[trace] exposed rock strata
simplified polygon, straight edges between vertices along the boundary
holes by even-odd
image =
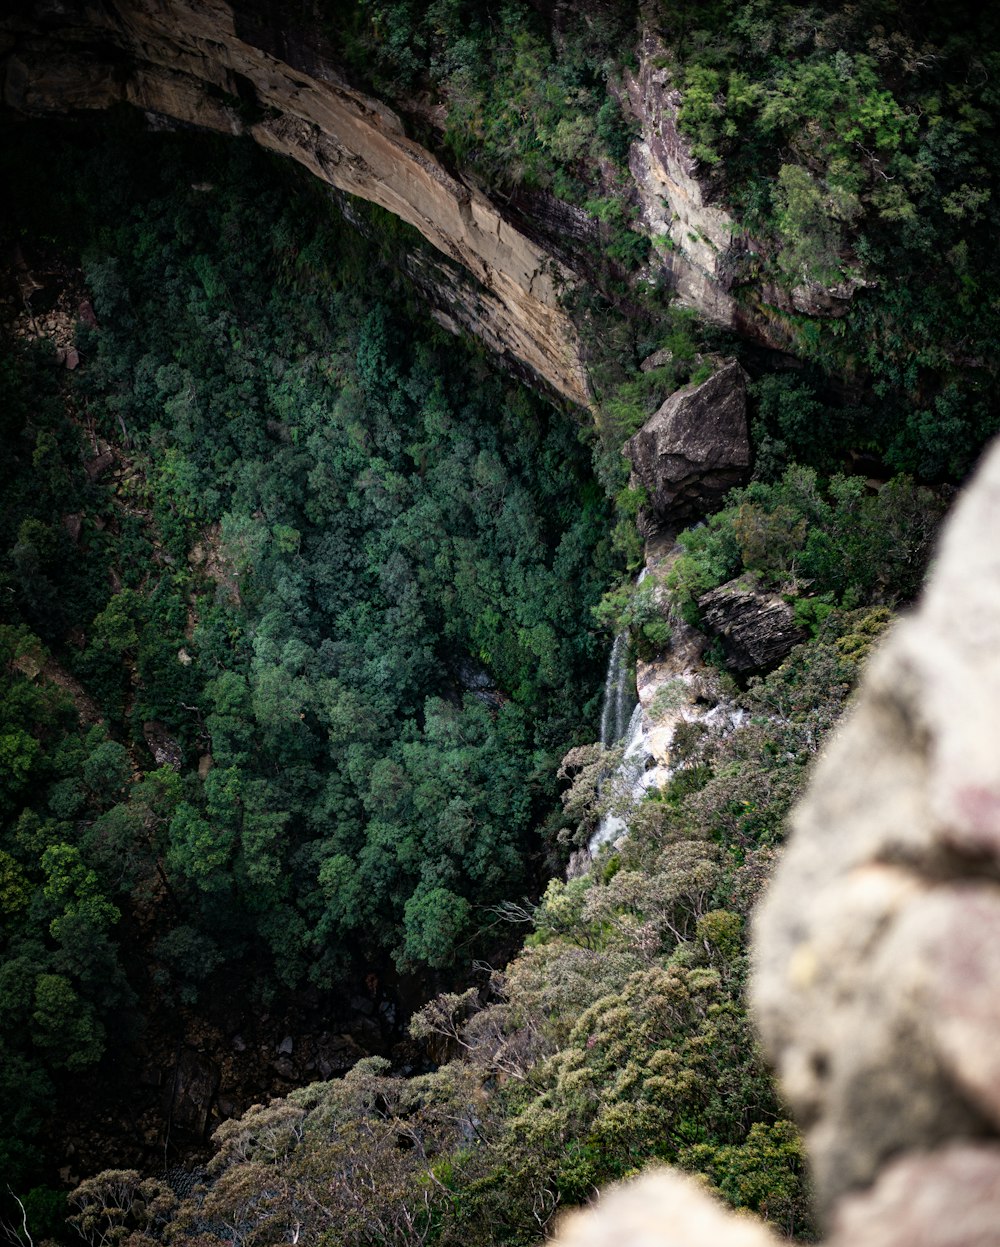
[[[382,206],[419,230],[435,248],[468,271],[483,288],[485,302],[471,316],[487,312],[490,346],[500,345],[560,395],[586,406],[588,393],[575,330],[559,303],[560,288],[573,279],[569,270],[507,220],[482,192],[450,175],[429,152],[405,136],[401,122],[389,108],[343,84],[315,45],[267,38],[266,23],[249,24],[222,0],[77,0],[60,8],[57,22],[40,21],[26,10],[0,19],[4,102],[29,114],[103,108],[124,101],[151,113],[225,133],[247,133],[264,147],[295,159],[328,184]],[[455,298],[456,319],[475,330],[477,323],[463,313],[470,297]],[[269,43],[292,62],[264,50]]]
[[[746,417],[746,377],[739,363],[732,359],[706,381],[677,390],[625,445],[622,452],[633,464],[632,486],[643,485],[649,500],[640,517],[640,526],[647,535],[665,527],[680,527],[683,522],[707,512],[729,489],[740,482],[751,460]]]
[[[657,248],[652,267],[665,274],[681,302],[714,323],[741,331],[762,343],[779,349],[787,345],[787,333],[759,305],[766,304],[783,312],[835,318],[845,315],[857,290],[868,284],[862,277],[851,277],[829,287],[810,279],[788,292],[774,284],[744,290],[745,298],[739,303],[733,293],[746,259],[763,248],[719,202],[718,180],[709,178],[677,126],[683,98],[666,67],[669,49],[653,30],[645,30],[638,48],[636,69],[625,72],[621,100],[639,124],[640,134],[630,149],[629,164],[638,196],[641,223]]]
[[[728,666],[739,672],[761,671],[774,666],[786,657],[793,647],[806,639],[806,633],[795,623],[793,607],[776,594],[763,592],[751,582],[739,579],[725,583],[698,598],[703,624],[710,633],[720,637]]]
[[[561,290],[587,278],[601,227],[584,211],[542,191],[516,190],[501,206],[473,178],[449,173],[430,151],[408,138],[396,112],[346,84],[336,71],[337,59],[315,24],[289,28],[287,10],[276,0],[72,0],[44,5],[16,0],[0,16],[0,68],[3,101],[20,111],[42,113],[100,109],[125,101],[145,111],[153,126],[167,119],[229,134],[248,134],[264,147],[294,159],[334,188],[378,204],[416,228],[445,260],[423,262],[414,276],[434,305],[440,323],[482,336],[488,347],[562,397],[589,407],[590,397],[576,329],[560,303]],[[639,43],[637,69],[626,75],[616,94],[641,125],[629,161],[640,209],[640,227],[658,244],[652,269],[676,290],[680,301],[711,321],[733,328],[768,347],[788,348],[788,334],[772,308],[827,316],[844,312],[856,287],[747,290],[739,304],[731,292],[744,255],[755,246],[725,209],[713,200],[712,188],[676,124],[681,98],[662,66],[663,44],[648,31]],[[440,125],[439,109],[422,110],[426,120]]]
[[[636,71],[625,73],[624,100],[640,125],[640,136],[631,147],[629,164],[639,195],[641,222],[654,241],[659,240],[658,263],[667,272],[681,302],[717,323],[731,327],[738,321],[737,307],[729,291],[728,264],[735,239],[742,235],[737,223],[723,208],[711,202],[705,179],[699,176],[699,166],[677,126],[677,116],[682,98],[662,64],[666,49],[658,36],[647,31],[641,40]]]

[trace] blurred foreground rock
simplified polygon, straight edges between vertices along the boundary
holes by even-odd
[[[868,669],[855,711],[831,742],[793,819],[793,835],[756,922],[753,1006],[762,1037],[807,1142],[829,1247],[981,1247],[1000,1242],[1000,556],[1000,447],[994,447],[948,523],[935,569],[918,610],[896,627]],[[760,1223],[725,1212],[692,1181],[663,1172],[610,1193],[597,1208],[564,1220],[559,1247],[734,1247],[775,1242]]]
[[[824,1211],[848,1192],[875,1182],[883,1165],[903,1152],[933,1149],[957,1137],[995,1136],[1000,1125],[1000,558],[1000,449],[994,449],[948,523],[935,570],[917,613],[902,621],[868,668],[857,710],[829,747],[793,820],[793,835],[757,923],[755,1003],[758,1025],[807,1140]]]
[[[595,1208],[570,1214],[562,1220],[554,1247],[722,1247],[778,1247],[779,1240],[756,1217],[738,1216],[725,1209],[695,1178],[662,1168],[631,1183],[613,1188],[602,1197]]]

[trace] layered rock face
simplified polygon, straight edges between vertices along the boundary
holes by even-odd
[[[491,347],[518,360],[550,389],[577,404],[588,405],[588,391],[574,326],[559,304],[560,289],[572,279],[571,272],[509,222],[483,193],[449,174],[429,152],[405,136],[400,119],[383,104],[350,88],[339,78],[317,44],[289,38],[259,14],[252,20],[221,0],[72,0],[47,11],[26,4],[0,18],[0,52],[3,58],[3,99],[12,107],[32,114],[101,108],[124,101],[151,113],[225,133],[247,133],[264,147],[295,159],[329,185],[378,204],[418,229],[432,245],[476,279],[465,290],[452,273],[449,282],[431,270],[445,322],[480,331]]]
[[[746,376],[738,362],[731,359],[707,381],[678,389],[625,445],[622,452],[633,464],[632,486],[643,485],[650,500],[640,516],[640,526],[647,536],[663,528],[675,527],[710,510],[730,488],[739,483],[751,463],[746,414]]]
[[[625,99],[642,132],[630,150],[630,168],[638,191],[642,224],[651,237],[666,244],[659,251],[659,262],[669,275],[680,301],[719,325],[736,326],[739,314],[729,290],[728,270],[732,249],[742,235],[737,223],[724,209],[710,201],[699,167],[676,124],[681,98],[662,65],[666,49],[657,35],[647,31],[642,38],[635,71],[626,73],[624,83]]]
[[[793,647],[807,638],[805,632],[795,624],[793,607],[776,594],[763,592],[751,582],[734,580],[717,587],[698,599],[703,624],[709,632],[720,637],[728,667],[742,673],[763,670],[774,666],[787,656]]]
[[[42,114],[101,109],[126,101],[151,115],[228,134],[248,134],[262,146],[296,160],[329,185],[381,206],[416,228],[440,254],[411,257],[405,264],[445,327],[471,331],[528,378],[577,405],[591,405],[577,331],[560,303],[560,294],[590,270],[585,255],[598,239],[598,226],[586,211],[522,187],[501,205],[471,180],[447,171],[431,152],[406,136],[400,118],[383,103],[351,88],[336,72],[336,55],[312,20],[293,31],[287,26],[288,5],[272,0],[12,0],[0,15],[0,70],[3,102],[20,111]],[[730,293],[741,255],[754,246],[730,215],[717,204],[676,123],[681,97],[660,65],[664,48],[656,35],[647,31],[639,44],[636,72],[626,74],[616,93],[640,125],[629,159],[642,228],[659,245],[651,268],[666,277],[683,304],[772,348],[787,349],[788,337],[772,310],[755,308],[760,302],[815,315],[840,315],[855,288],[748,291],[739,305]]]

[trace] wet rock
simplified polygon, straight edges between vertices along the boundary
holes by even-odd
[[[573,851],[569,859],[566,870],[566,879],[570,881],[588,874],[593,864],[593,856],[586,846]]]
[[[632,486],[644,486],[650,501],[640,514],[640,526],[647,535],[667,527],[679,525],[710,510],[727,491],[742,480],[751,460],[746,417],[746,376],[738,362],[732,359],[703,384],[686,386],[671,395],[636,435],[627,442],[622,451],[632,464]]]
[[[171,1125],[186,1130],[199,1137],[203,1136],[220,1080],[218,1069],[208,1057],[191,1049],[184,1049],[166,1085],[165,1107],[167,1119]]]
[[[806,639],[806,633],[795,623],[793,607],[776,594],[763,592],[749,579],[738,579],[726,583],[708,592],[698,599],[703,625],[709,633],[721,638],[727,666],[740,673],[765,670],[776,665],[786,657],[793,647]]]
[[[294,1050],[294,1041],[292,1036],[289,1035],[284,1037],[278,1047],[277,1051],[282,1055],[290,1056]]]

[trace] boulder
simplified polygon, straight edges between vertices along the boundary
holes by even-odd
[[[708,381],[678,389],[625,445],[622,451],[632,463],[632,486],[644,486],[650,501],[640,514],[640,526],[646,535],[671,526],[678,526],[711,510],[726,492],[742,480],[751,460],[746,415],[746,376],[737,360],[729,360]]]
[[[806,633],[795,623],[793,607],[776,594],[763,592],[748,579],[735,579],[715,588],[698,599],[703,625],[709,633],[720,637],[728,666],[738,672],[761,671],[775,666],[785,658],[793,647],[806,639]]]
[[[559,1223],[553,1247],[718,1247],[778,1247],[779,1241],[759,1219],[752,1215],[734,1216],[692,1176],[660,1168],[604,1193],[593,1207],[565,1215]]]
[[[183,760],[183,752],[179,743],[160,720],[150,720],[143,723],[143,736],[158,768],[168,765],[179,770]]]

